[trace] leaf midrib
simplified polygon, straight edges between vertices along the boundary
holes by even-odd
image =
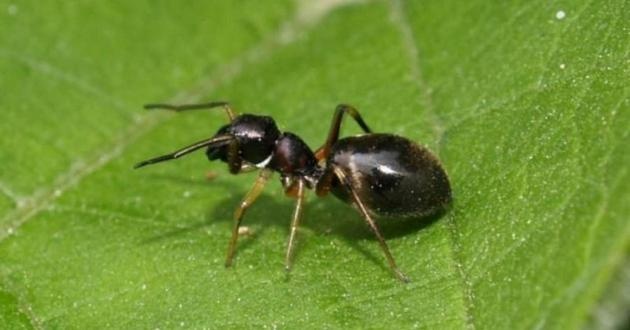
[[[427,117],[433,131],[434,141],[439,141],[444,134],[445,130],[444,124],[435,109],[430,90],[429,85],[425,80],[420,65],[419,48],[414,37],[412,28],[410,25],[404,12],[403,5],[400,0],[392,0],[389,7],[391,12],[391,19],[401,35],[402,43],[407,54],[411,76],[417,90],[419,103],[424,105],[424,113]],[[454,217],[451,215],[445,219],[449,238],[450,254],[450,261],[453,271],[457,273],[457,280],[461,291],[462,307],[462,320],[468,329],[475,329],[474,317],[472,311],[474,307],[472,288],[468,279],[469,277],[462,264],[461,259],[461,247],[457,238],[458,230]],[[437,152],[439,153],[439,144]]]

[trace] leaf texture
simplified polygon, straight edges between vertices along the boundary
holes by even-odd
[[[582,326],[605,293],[606,284],[626,258],[630,237],[629,133],[630,13],[624,1],[521,2],[515,3],[394,1],[388,2],[254,2],[222,2],[185,5],[164,2],[94,3],[6,3],[0,42],[2,104],[0,157],[0,322],[11,328],[241,328],[245,327],[388,328],[574,328]],[[230,176],[223,164],[208,164],[201,154],[136,171],[130,167],[140,160],[171,151],[213,134],[226,120],[221,112],[173,114],[140,111],[140,105],[149,102],[194,102],[229,99],[240,112],[271,114],[282,130],[298,133],[314,149],[324,141],[334,107],[339,103],[355,104],[373,130],[400,134],[426,145],[440,156],[450,176],[455,198],[451,210],[439,219],[381,224],[397,261],[413,281],[405,286],[394,279],[374,238],[353,209],[332,198],[308,197],[292,274],[284,274],[283,258],[293,204],[275,180],[244,218],[251,234],[240,239],[233,270],[223,266],[233,211],[256,175]],[[343,134],[361,132],[348,120]],[[208,170],[217,178],[206,179]]]

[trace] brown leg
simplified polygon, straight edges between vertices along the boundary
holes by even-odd
[[[291,226],[290,234],[288,242],[287,247],[285,262],[285,268],[288,272],[291,268],[291,264],[294,246],[295,239],[301,216],[303,208],[304,200],[304,181],[300,179],[297,182],[297,200],[292,219]]]
[[[211,109],[212,108],[222,107],[226,112],[226,113],[229,118],[230,122],[232,122],[236,116],[229,103],[227,102],[208,102],[210,103],[192,104],[182,105],[160,104],[148,104],[144,105],[144,109],[161,109],[172,110],[178,112],[189,110]]]
[[[371,130],[363,120],[359,113],[357,109],[349,105],[341,104],[336,108],[332,123],[328,135],[327,139],[324,145],[315,151],[315,155],[318,160],[322,160],[327,158],[331,148],[334,143],[338,140],[339,136],[340,128],[344,113],[347,114],[353,117],[353,118],[363,130],[366,133],[371,133]]]
[[[330,167],[326,169],[324,173],[320,178],[318,182],[315,191],[316,189],[316,193],[319,197],[323,197],[325,196],[330,192],[332,184],[332,181],[335,175],[335,174],[331,167]]]
[[[334,172],[341,182],[350,193],[361,214],[376,236],[389,264],[390,267],[397,277],[404,282],[409,282],[408,277],[398,268],[394,259],[378,227],[369,214],[365,206],[351,185],[343,171],[338,168],[333,168]]]
[[[240,150],[239,144],[237,140],[233,140],[227,147],[227,155],[228,165],[230,173],[234,174],[238,174],[241,170],[242,166],[242,159],[239,153],[239,148]]]
[[[229,243],[225,265],[229,268],[232,264],[236,245],[238,238],[238,232],[244,214],[246,210],[258,197],[262,191],[266,183],[273,173],[271,170],[266,169],[262,169],[253,186],[243,199],[234,213],[234,225],[231,239]]]

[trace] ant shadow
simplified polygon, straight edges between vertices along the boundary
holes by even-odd
[[[332,194],[320,199],[308,198],[308,195],[316,195],[311,191],[307,196],[300,224],[300,228],[308,228],[318,235],[333,235],[341,239],[351,247],[373,263],[389,272],[388,264],[382,255],[376,255],[365,248],[360,242],[367,240],[377,242],[376,237],[362,218],[358,211],[351,206],[335,198]],[[161,175],[154,175],[153,179],[170,181],[171,184],[180,184],[188,187],[192,185],[214,186],[218,185],[227,190],[239,192],[221,200],[208,210],[204,220],[151,237],[141,243],[148,244],[170,239],[215,224],[219,221],[233,223],[233,212],[240,203],[247,190],[226,181],[218,179],[212,181],[175,176]],[[295,205],[295,199],[287,197],[282,192],[273,196],[263,193],[247,211],[244,217],[242,226],[249,226],[254,225],[258,227],[253,239],[239,240],[238,251],[244,251],[257,241],[256,237],[263,236],[264,232],[273,226],[280,227],[289,235],[291,218]],[[420,230],[430,226],[442,217],[447,209],[429,216],[406,218],[375,218],[385,240],[401,237]],[[293,254],[297,257],[304,241],[299,239]]]

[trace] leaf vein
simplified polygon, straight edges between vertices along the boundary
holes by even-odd
[[[435,110],[434,103],[432,99],[432,91],[426,82],[419,62],[419,50],[414,37],[413,31],[405,15],[403,5],[400,0],[391,0],[390,5],[390,18],[401,34],[403,46],[406,52],[411,78],[418,90],[420,101],[424,106],[426,115],[432,124],[433,134],[436,139],[442,135],[445,129],[444,124]]]
[[[123,113],[130,106],[117,99],[105,91],[82,78],[64,71],[45,61],[32,58],[27,56],[3,49],[0,49],[0,56],[17,62],[22,64],[37,72],[56,80],[67,84],[86,94],[94,96],[107,103],[112,105],[115,109]]]
[[[420,101],[425,107],[425,111],[432,126],[434,136],[437,140],[444,134],[445,128],[440,117],[437,114],[432,99],[431,90],[425,80],[420,67],[419,58],[419,50],[410,25],[405,16],[403,5],[400,0],[390,0],[390,13],[392,22],[397,26],[401,34],[403,45],[407,53],[411,76],[420,94]],[[457,271],[462,292],[464,320],[469,329],[475,329],[474,319],[472,311],[474,307],[474,299],[471,286],[468,280],[468,275],[462,267],[460,252],[461,248],[457,236],[457,228],[453,217],[449,217],[447,221],[447,227],[449,232],[452,255],[452,262]]]
[[[11,187],[7,186],[4,182],[0,182],[0,192],[12,201],[16,206],[20,204],[23,198],[16,193]]]
[[[27,203],[7,214],[2,220],[0,228],[0,243],[30,219],[50,205],[68,189],[78,184],[82,179],[101,168],[117,157],[131,144],[149,132],[166,118],[172,117],[166,114],[161,116],[144,116],[129,126],[127,130],[118,137],[108,151],[94,155],[86,161],[78,161],[71,165],[69,169],[56,178],[50,187],[41,189],[26,197]],[[280,26],[278,30],[231,61],[220,67],[211,75],[194,86],[175,95],[172,99],[172,103],[185,102],[195,102],[218,86],[232,80],[242,72],[245,66],[264,60],[275,50],[284,46],[293,41],[293,36],[299,36],[303,31],[314,25],[315,21],[308,21],[313,18],[298,11],[295,15]],[[321,17],[336,7],[326,7]],[[74,77],[60,76],[60,79],[75,81]],[[0,54],[7,56],[12,55],[0,50]],[[43,67],[53,73],[57,72],[45,66]]]
[[[5,288],[5,292],[9,294],[15,298],[17,302],[17,306],[20,311],[28,320],[33,329],[38,329],[36,330],[44,329],[41,319],[33,312],[33,307],[26,300],[23,294],[19,294],[14,285],[11,281],[6,278],[5,277],[3,283]]]

